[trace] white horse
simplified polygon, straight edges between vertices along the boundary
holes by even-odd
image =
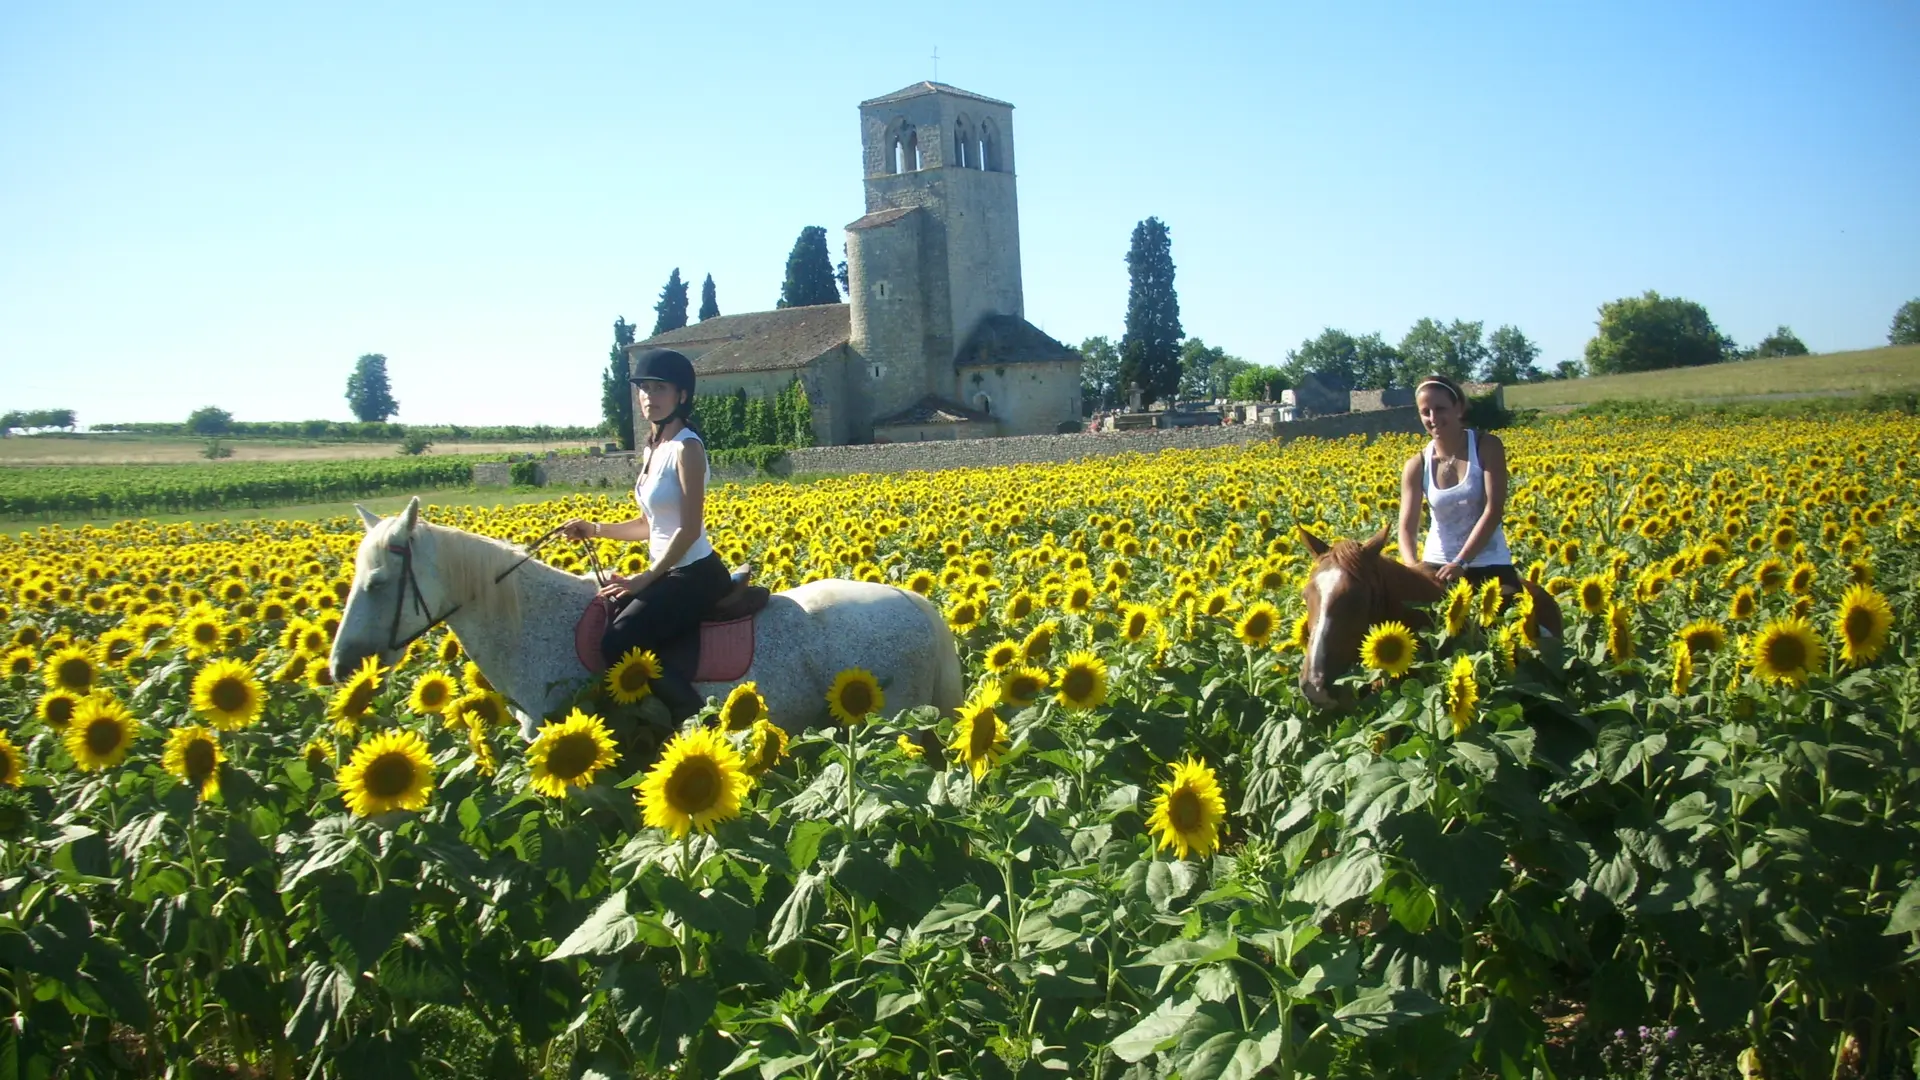
[[[492,685],[509,701],[527,739],[591,677],[576,654],[574,627],[597,589],[594,580],[545,565],[505,542],[421,520],[417,496],[400,515],[383,519],[356,505],[366,530],[329,663],[336,680],[345,678],[369,655],[388,667],[397,661],[404,645],[443,619]],[[849,668],[866,668],[883,684],[889,711],[931,704],[948,711],[960,705],[964,691],[955,643],[943,616],[925,597],[895,586],[830,578],[775,594],[753,621],[756,640],[753,662],[740,681],[755,681],[773,720],[790,732],[827,722],[827,692],[838,673]],[[738,682],[695,682],[701,697],[725,696]]]

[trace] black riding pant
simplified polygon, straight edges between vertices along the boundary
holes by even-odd
[[[641,591],[618,600],[601,642],[602,655],[610,667],[630,650],[638,647],[662,655],[667,645],[697,631],[699,624],[733,586],[728,567],[716,552],[669,572]]]
[[[1470,566],[1462,568],[1461,575],[1470,585],[1477,589],[1488,579],[1498,579],[1501,583],[1503,593],[1509,595],[1517,594],[1523,590],[1522,579],[1512,564],[1496,564],[1494,565]],[[1428,570],[1437,572],[1441,568],[1441,564],[1425,563]]]

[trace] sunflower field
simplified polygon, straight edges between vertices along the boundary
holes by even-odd
[[[1295,530],[1360,538],[1393,521],[1408,437],[1289,443],[1029,467],[727,487],[709,496],[709,528],[722,553],[777,589],[830,575],[893,582],[935,599],[960,640],[970,696],[955,716],[888,708],[888,671],[840,673],[830,729],[787,734],[746,684],[676,732],[648,698],[653,658],[631,655],[523,744],[502,700],[445,630],[418,641],[394,669],[364,666],[335,686],[324,665],[362,532],[356,520],[45,528],[0,540],[0,1076],[599,1077],[1909,1076],[1920,1048],[1920,674],[1920,420],[1867,414],[1819,421],[1555,422],[1505,433],[1516,478],[1505,524],[1518,566],[1562,605],[1565,639],[1543,639],[1527,606],[1456,592],[1421,625],[1375,628],[1344,712],[1314,711],[1297,690],[1307,553]],[[619,500],[582,495],[510,508],[428,508],[427,520],[525,543],[568,517],[627,518]],[[638,571],[643,549],[603,542],[600,561]],[[584,571],[585,550],[553,543],[539,557]]]

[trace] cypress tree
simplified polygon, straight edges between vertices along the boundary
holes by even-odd
[[[702,298],[698,316],[699,321],[704,321],[721,315],[717,302],[716,286],[712,277],[709,273],[704,280],[701,294]]]
[[[619,317],[614,325],[614,344],[611,350],[608,367],[602,377],[602,401],[603,429],[617,440],[622,449],[631,450],[635,447],[632,417],[633,401],[629,378],[627,347],[635,341],[635,325]]]
[[[661,293],[660,300],[655,306],[657,317],[652,334],[657,335],[685,327],[688,322],[688,307],[689,299],[687,285],[680,279],[679,270],[675,267]]]
[[[803,228],[788,257],[782,291],[776,307],[781,308],[840,303],[841,297],[827,249],[826,230],[818,225]]]
[[[364,354],[358,358],[354,372],[349,377],[345,394],[351,409],[357,419],[363,422],[384,422],[397,412],[398,406],[391,394],[386,365],[386,357],[382,354]]]
[[[1180,377],[1179,345],[1183,336],[1167,227],[1152,216],[1136,225],[1126,259],[1129,268],[1130,284],[1124,336],[1120,347],[1119,392],[1124,400],[1132,384],[1139,384],[1145,404],[1176,395]]]

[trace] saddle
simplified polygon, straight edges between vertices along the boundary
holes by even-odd
[[[741,678],[752,665],[755,642],[753,617],[768,605],[771,593],[767,588],[751,584],[753,571],[750,563],[732,571],[733,588],[714,605],[700,625],[699,631],[667,645],[659,659],[666,667],[692,682],[729,682]],[[614,603],[596,595],[588,604],[575,627],[576,656],[590,674],[598,674],[607,668],[601,650],[601,640],[614,612]]]

